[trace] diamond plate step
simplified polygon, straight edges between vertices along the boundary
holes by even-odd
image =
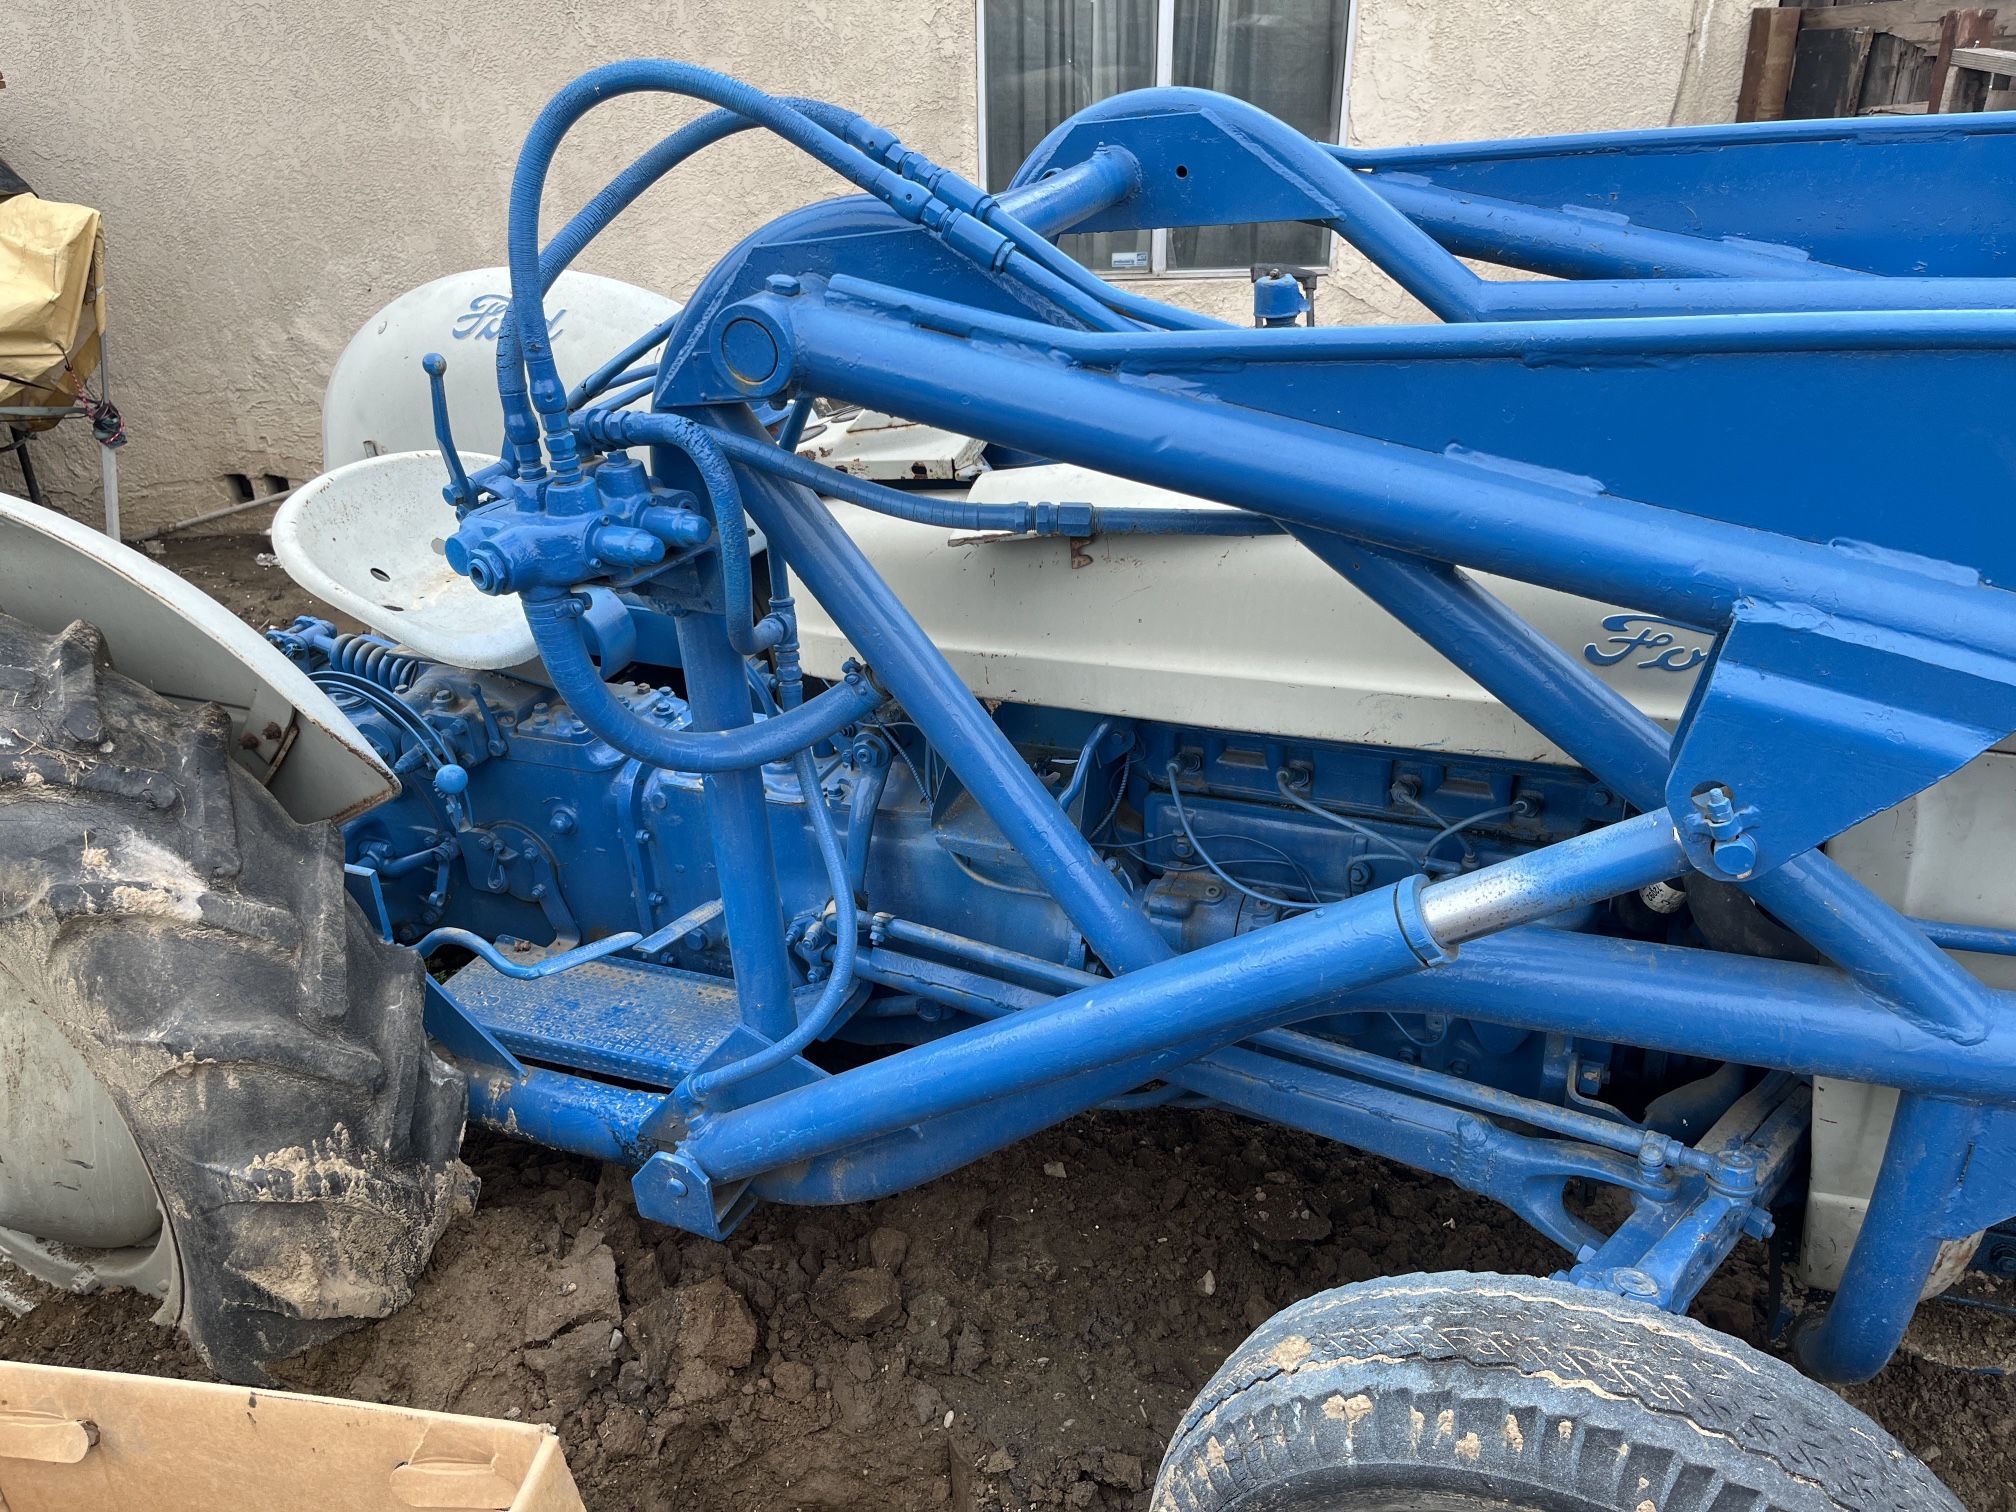
[[[479,958],[453,975],[442,988],[467,1015],[484,1026],[515,1054],[532,1061],[669,1089],[714,1053],[738,1026],[738,1001],[732,983],[724,979],[630,960],[607,959],[577,966],[549,978],[526,981],[507,977]]]

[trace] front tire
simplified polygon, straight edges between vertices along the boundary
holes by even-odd
[[[1959,1504],[1925,1467],[1867,1418],[1789,1367],[1688,1319],[1551,1280],[1446,1272],[1389,1278],[1322,1293],[1277,1314],[1233,1354],[1187,1412],[1164,1458],[1153,1503],[1157,1512],[1610,1512],[1959,1512]]]
[[[230,720],[217,705],[185,710],[109,669],[102,636],[82,621],[51,637],[0,615],[0,1056],[1,1250],[59,1285],[143,1285],[221,1376],[260,1382],[266,1364],[403,1304],[444,1226],[471,1204],[474,1182],[458,1157],[466,1087],[428,1047],[422,1026],[422,978],[416,957],[379,940],[344,891],[340,838],[329,824],[298,826],[228,752]]]

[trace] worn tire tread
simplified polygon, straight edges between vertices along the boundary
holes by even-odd
[[[416,958],[379,940],[341,885],[341,838],[330,824],[298,825],[229,753],[230,718],[216,705],[185,709],[111,670],[102,637],[84,621],[49,636],[0,614],[0,976],[56,1022],[118,1104],[154,1177],[177,1249],[182,1327],[220,1375],[261,1382],[267,1364],[404,1303],[444,1226],[472,1203],[475,1182],[457,1155],[467,1099],[462,1080],[428,1048],[422,1025],[422,979]]]
[[[1861,1413],[1785,1364],[1692,1321],[1558,1281],[1456,1272],[1387,1278],[1322,1293],[1277,1314],[1235,1352],[1186,1412],[1166,1455],[1153,1505],[1161,1512],[1294,1506],[1294,1485],[1422,1486],[1479,1495],[1557,1494],[1552,1506],[1638,1512],[1922,1512],[1960,1507],[1930,1471]]]

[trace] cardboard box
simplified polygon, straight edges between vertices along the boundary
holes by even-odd
[[[584,1512],[554,1432],[541,1426],[238,1387],[0,1361],[0,1512],[404,1512],[409,1509],[462,1512]]]

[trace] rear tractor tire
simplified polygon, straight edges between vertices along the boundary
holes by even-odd
[[[1870,1420],[1788,1366],[1683,1317],[1555,1281],[1485,1274],[1445,1273],[1385,1278],[1317,1295],[1283,1311],[1254,1333],[1206,1386],[1179,1425],[1157,1478],[1155,1512],[1718,1512],[1960,1512],[1960,1505],[1924,1466]]]
[[[217,705],[183,709],[109,669],[102,636],[83,621],[52,637],[0,615],[0,1254],[47,1281],[81,1291],[128,1284],[160,1300],[159,1321],[178,1324],[219,1375],[259,1383],[267,1364],[404,1303],[444,1226],[471,1205],[475,1182],[458,1158],[467,1091],[424,1039],[420,966],[411,953],[381,942],[345,893],[340,837],[329,824],[298,825],[229,753],[230,719]]]

